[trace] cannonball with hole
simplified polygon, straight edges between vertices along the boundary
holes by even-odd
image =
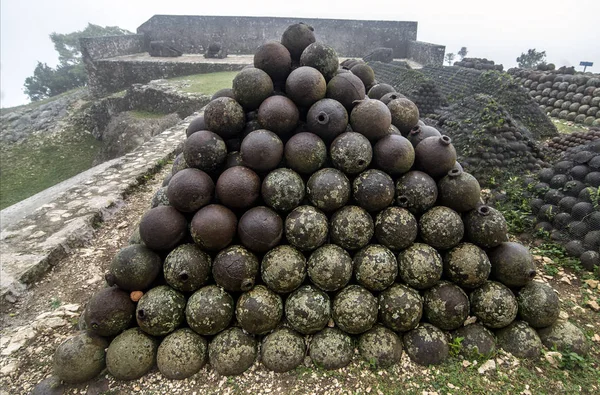
[[[505,219],[501,212],[487,205],[480,205],[475,209],[470,211],[464,217],[465,233],[466,239],[479,246],[485,248],[491,248],[499,245],[503,242],[508,241],[507,232],[508,234],[507,224]]]
[[[259,263],[257,257],[245,248],[238,245],[233,245],[222,250],[215,256],[213,263],[212,272],[215,282],[226,290],[231,292],[248,291],[254,286],[259,267]]]
[[[83,316],[87,329],[97,335],[107,337],[116,335],[128,328],[133,318],[135,311],[135,304],[131,301],[128,293],[116,287],[110,287],[98,291],[87,303]]]
[[[531,254],[528,248],[518,243],[512,242],[505,242],[487,252],[490,260],[492,268],[491,274],[496,279],[508,287],[517,287],[524,286],[534,278],[536,274],[535,265]]]
[[[184,244],[177,247],[170,252],[165,259],[163,267],[164,275],[167,284],[176,290],[183,292],[193,292],[200,288],[208,279],[211,271],[211,257],[206,253],[202,251],[200,247],[194,244]]]
[[[184,309],[186,305],[186,300],[183,294],[166,285],[162,285],[153,288],[146,292],[138,302],[136,310],[136,319],[139,326],[144,332],[154,336],[163,336],[172,332],[184,322]]]
[[[436,181],[425,173],[420,171],[409,171],[396,180],[396,199],[397,205],[406,209],[415,215],[420,215],[434,206],[438,196],[438,191]]]
[[[315,102],[310,108],[306,117],[307,126],[310,131],[326,141],[330,142],[347,129],[349,119],[347,110],[341,103],[334,99],[326,98]]]
[[[338,136],[332,143],[330,147],[330,154],[333,165],[338,169],[349,175],[358,174],[367,168],[371,162],[373,153],[371,145],[366,137],[359,133],[353,132],[347,132]]]

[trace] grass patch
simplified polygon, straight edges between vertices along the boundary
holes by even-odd
[[[30,103],[14,107],[0,108],[0,115],[4,115],[8,113],[12,112],[26,108],[34,109],[42,105],[56,100],[60,98],[81,90],[85,89],[87,88],[79,87],[62,93],[58,95],[37,101],[31,102]]]
[[[133,117],[139,119],[157,119],[161,118],[165,116],[165,114],[149,112],[150,111],[139,111],[135,110],[133,111],[129,111],[129,114]]]
[[[555,126],[560,134],[570,134],[576,132],[585,132],[589,131],[589,128],[583,125],[578,124],[568,121],[556,119],[552,119],[552,121]]]
[[[170,81],[181,82],[187,83],[181,87],[182,90],[189,93],[199,93],[208,95],[212,95],[221,89],[227,88],[231,88],[233,79],[238,73],[237,71],[233,71],[229,72],[220,72],[204,74],[198,74],[170,79]]]
[[[530,201],[531,197],[525,186],[521,177],[513,176],[508,179],[502,186],[506,194],[506,199],[495,203],[495,208],[499,210],[504,216],[507,222],[508,230],[510,234],[519,234],[531,230],[534,224],[534,220],[532,216]]]

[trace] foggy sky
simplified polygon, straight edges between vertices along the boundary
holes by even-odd
[[[48,36],[51,32],[68,33],[85,28],[88,22],[104,26],[117,26],[135,32],[136,28],[155,14],[261,16],[418,21],[418,40],[447,46],[445,51],[456,53],[462,45],[468,47],[468,57],[485,57],[505,65],[505,70],[516,65],[516,57],[530,48],[547,51],[547,61],[558,65],[578,66],[580,61],[592,61],[595,65],[587,71],[600,72],[600,0],[579,0],[568,5],[564,1],[548,0],[543,1],[523,0],[484,1],[480,0],[432,1],[421,0],[407,1],[362,0],[328,1],[300,0],[291,4],[287,0],[271,1],[242,1],[118,0],[91,1],[85,0],[1,0],[0,45],[0,88],[2,92],[1,107],[8,107],[26,103],[28,98],[23,92],[24,79],[32,74],[38,60],[56,66],[58,57]]]

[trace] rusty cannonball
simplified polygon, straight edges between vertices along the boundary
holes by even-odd
[[[180,171],[173,176],[169,184],[167,191],[167,195],[170,205],[182,212],[194,212],[206,205],[212,200],[214,194],[215,186],[211,178],[203,171],[192,168],[188,168]]]
[[[247,208],[252,206],[259,196],[260,192],[261,184],[259,176],[249,168],[242,166],[235,166],[224,171],[219,177],[216,184],[216,196],[222,204],[230,208],[237,209]]]
[[[206,107],[204,113],[204,118],[207,129],[217,134],[223,138],[228,139],[234,137],[242,131],[245,125],[245,114],[241,105],[234,99],[227,97],[221,97],[209,102]]]
[[[391,113],[392,119],[392,124],[398,128],[402,133],[403,135],[407,135],[413,127],[417,125],[419,118],[419,111],[416,105],[411,101],[405,98],[399,98],[390,101],[387,105]]]
[[[349,113],[354,106],[354,102],[358,100],[363,100],[365,97],[365,87],[362,81],[358,77],[351,73],[342,73],[334,76],[327,85],[327,91],[326,96],[328,98],[336,100],[342,104]]]
[[[469,314],[470,308],[468,296],[459,286],[446,281],[441,281],[424,292],[424,316],[428,322],[443,330],[455,330],[462,326]]]
[[[442,177],[455,167],[457,156],[455,148],[451,143],[451,138],[447,136],[435,137],[429,137],[421,141],[415,148],[415,161],[426,173],[435,178]]]
[[[471,314],[477,317],[478,321],[487,327],[496,329],[504,327],[510,324],[517,317],[518,309],[518,304],[516,298],[511,290],[499,282],[488,281],[481,286],[477,288],[470,294]]]
[[[285,224],[285,235],[288,242],[302,251],[310,251],[315,249],[322,245],[326,241],[329,230],[329,226],[327,218],[323,212],[314,207],[305,205],[297,207],[286,217]]]
[[[393,206],[385,209],[378,214],[375,221],[375,236],[378,242],[392,250],[397,251],[409,247],[415,240],[418,233],[418,226],[415,217],[407,210],[403,208]]]
[[[255,255],[242,246],[234,245],[221,250],[214,259],[212,269],[213,278],[217,284],[227,291],[233,292],[246,291],[250,290],[254,286],[259,267],[259,261]]]
[[[332,47],[319,42],[314,42],[305,48],[300,57],[300,65],[312,67],[319,71],[327,81],[331,80],[338,68],[339,62],[336,51]]]
[[[345,206],[334,213],[331,219],[331,238],[332,242],[348,250],[357,250],[367,245],[374,234],[374,226],[372,218],[367,211],[360,207],[356,206]]]
[[[258,110],[258,120],[262,128],[266,129],[278,135],[278,136],[287,137],[294,129],[295,131],[299,118],[299,111],[293,101],[284,96],[277,95],[269,97],[262,102]]]
[[[380,322],[390,329],[399,332],[405,332],[415,328],[421,319],[423,311],[423,300],[418,291],[408,286],[399,283],[395,283],[380,293],[378,298]]]
[[[254,67],[265,71],[271,78],[273,82],[285,81],[291,70],[292,62],[290,53],[286,47],[277,41],[268,41],[257,49],[254,56]]]
[[[147,211],[143,216],[140,222],[139,229],[140,236],[144,244],[149,248],[153,250],[165,251],[170,250],[178,244],[187,235],[187,222],[184,216],[178,210],[171,206],[158,206]]]
[[[211,204],[200,209],[193,217],[190,226],[191,235],[195,243],[204,250],[211,251],[218,251],[224,248],[232,242],[237,230],[237,217],[232,211],[223,205]]]
[[[238,299],[236,307],[236,317],[241,327],[246,331],[250,333],[260,335],[268,333],[276,328],[283,315],[283,303],[280,296],[263,285],[257,285],[252,289],[243,293]]]
[[[260,172],[274,170],[279,164],[283,156],[283,144],[280,138],[274,133],[267,130],[261,129],[252,132],[245,137],[241,145],[240,152],[245,166]]]
[[[372,68],[366,64],[358,64],[353,66],[350,70],[353,74],[360,78],[363,83],[365,87],[371,87],[375,81],[375,77],[374,72]]]
[[[302,22],[288,26],[282,35],[281,40],[281,44],[287,48],[290,54],[292,59],[297,61],[300,60],[301,55],[305,48],[316,41],[313,27]]]
[[[310,131],[329,143],[347,129],[349,119],[347,110],[339,101],[329,98],[325,98],[314,103],[310,108],[307,114],[307,126]]]
[[[379,83],[371,87],[368,92],[368,97],[372,99],[381,100],[381,98],[385,95],[389,93],[396,92],[396,91],[394,87],[388,84],[383,83]]]
[[[350,124],[354,132],[361,133],[371,141],[376,141],[389,134],[391,122],[391,114],[387,106],[378,100],[372,99],[365,99],[358,102],[352,110],[350,116]]]
[[[300,205],[305,195],[305,186],[301,176],[292,170],[284,168],[280,168],[272,171],[267,175],[263,181],[261,191],[263,199],[268,206],[278,211],[289,211]]]
[[[435,205],[438,195],[437,184],[430,176],[423,172],[419,171],[409,171],[396,180],[396,198],[398,206],[405,208],[415,215],[420,215]]]
[[[164,277],[168,285],[178,291],[185,292],[193,292],[200,288],[208,279],[211,268],[211,257],[196,244],[181,244],[170,252],[165,259],[163,267]]]
[[[374,161],[377,167],[383,170],[392,176],[396,176],[401,175],[409,171],[413,165],[415,157],[414,149],[408,140],[404,136],[393,134],[389,134],[380,139],[374,146],[373,151]]]
[[[301,174],[312,174],[323,166],[327,158],[327,148],[323,140],[313,133],[302,132],[296,134],[288,140],[285,146],[284,154],[286,165],[295,171]]]
[[[352,334],[360,334],[370,329],[377,322],[378,308],[377,298],[369,291],[365,288],[359,285],[349,285],[343,289],[335,296],[332,306],[332,316],[337,326],[345,332]]]
[[[291,72],[286,81],[286,94],[297,106],[308,108],[321,99],[325,98],[327,85],[324,77],[318,70],[312,67],[302,66]]]
[[[350,198],[350,183],[347,177],[339,170],[331,168],[324,168],[314,173],[310,178],[307,183],[306,189],[308,198],[313,205],[323,211],[334,211],[344,206]]]
[[[233,89],[231,88],[224,88],[219,90],[212,95],[211,100],[214,100],[221,97],[228,97],[234,99],[235,99],[235,97],[233,93]]]
[[[246,211],[239,221],[238,228],[238,235],[242,244],[247,248],[252,251],[260,253],[265,252],[279,244],[283,234],[283,222],[280,216],[268,207],[260,206]]]
[[[382,171],[374,169],[370,169],[358,175],[353,182],[353,197],[360,206],[370,212],[380,211],[393,203],[395,192],[394,182],[389,175]]]
[[[272,94],[274,89],[273,82],[266,72],[257,68],[247,68],[240,71],[234,78],[232,84],[235,97],[238,103],[245,109],[251,111],[257,109],[264,100]]]
[[[188,137],[192,134],[198,131],[203,130],[207,130],[206,121],[205,123],[204,115],[199,115],[199,116],[193,119],[188,126],[186,130],[186,137]]]
[[[266,252],[261,263],[261,277],[264,283],[272,290],[278,293],[288,293],[293,291],[297,288],[304,282],[306,275],[306,259],[302,253],[291,245],[280,245]]]
[[[194,133],[186,139],[183,149],[183,154],[186,162],[189,167],[196,168],[203,171],[211,172],[219,168],[225,161],[227,154],[227,148],[224,140],[215,133],[206,130],[202,130]]]
[[[347,132],[338,136],[332,143],[330,149],[330,155],[334,166],[338,169],[349,175],[358,174],[367,168],[371,162],[373,153],[371,144],[366,137],[359,133],[353,132]]]

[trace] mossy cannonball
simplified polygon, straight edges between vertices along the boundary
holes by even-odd
[[[380,139],[373,148],[374,162],[376,166],[392,176],[398,176],[408,172],[414,164],[415,154],[414,149],[408,140],[401,135],[389,134]]]
[[[234,78],[232,84],[233,92],[237,102],[247,111],[251,111],[257,109],[264,100],[272,94],[274,89],[273,82],[268,74],[263,70],[256,68],[247,68],[240,71]]]
[[[532,256],[528,248],[518,243],[512,242],[504,242],[487,253],[490,260],[492,267],[491,273],[493,277],[508,287],[519,287],[524,286],[536,276],[535,264]]]
[[[266,129],[284,138],[290,135],[290,133],[296,129],[300,114],[298,109],[295,103],[287,97],[279,95],[269,97],[262,102],[258,110],[258,120],[262,128]]]
[[[374,85],[375,79],[374,71],[371,67],[364,63],[360,63],[351,67],[350,70],[353,74],[360,78],[363,83],[365,87],[370,87]]]
[[[252,132],[245,137],[241,145],[240,151],[244,165],[258,172],[269,171],[275,169],[280,163],[283,157],[283,144],[280,138],[274,133],[267,130],[261,129]]]
[[[390,249],[396,251],[409,247],[416,239],[418,232],[418,227],[416,219],[408,210],[398,207],[387,207],[376,216],[374,234],[378,242]]]
[[[332,47],[319,42],[314,42],[305,48],[300,57],[300,65],[312,67],[319,71],[327,81],[331,80],[338,68],[339,62],[336,51]]]
[[[211,272],[211,257],[198,246],[194,244],[184,244],[177,247],[170,252],[165,259],[163,267],[165,280],[173,289],[183,292],[193,292],[200,288],[208,279]]]
[[[227,97],[222,97],[211,101],[207,105],[204,112],[204,116],[206,128],[212,132],[220,136],[224,139],[232,138],[239,134],[244,128],[246,120],[244,110],[240,104],[234,99]]]
[[[264,283],[272,290],[278,293],[288,293],[299,287],[305,279],[307,270],[306,259],[300,251],[289,245],[282,245],[274,248],[266,253],[262,260],[261,267],[261,277]]]
[[[286,81],[286,95],[298,106],[308,108],[321,99],[325,98],[327,85],[324,77],[318,70],[312,67],[304,66],[298,68],[291,72]]]
[[[259,206],[246,211],[240,219],[238,225],[238,235],[242,244],[251,251],[262,253],[278,245],[283,235],[283,222],[280,216],[276,212],[269,208],[264,206]]]
[[[326,94],[327,98],[335,100],[342,104],[348,113],[351,113],[355,101],[364,99],[366,94],[363,82],[355,75],[351,73],[342,73],[334,76],[327,84],[327,92]]]
[[[306,347],[304,342],[304,338],[292,330],[287,328],[282,328],[276,330],[264,337],[261,346],[261,362],[267,369],[279,373],[287,372],[294,369],[302,363],[306,354]]]
[[[163,205],[170,205],[167,194],[168,186],[164,186],[160,188],[159,188],[153,196],[151,202],[151,208],[158,207],[156,206]],[[168,176],[171,177],[172,179],[172,176]]]
[[[367,245],[371,239],[374,233],[374,226],[372,218],[367,211],[360,207],[356,206],[344,206],[333,214],[331,218],[331,239],[333,243],[349,250],[357,250]]]
[[[281,319],[283,312],[283,304],[280,296],[262,285],[257,285],[252,289],[242,294],[237,302],[236,309],[236,317],[238,322],[244,330],[250,333],[259,335],[267,333],[275,328]]]
[[[141,218],[139,228],[140,236],[144,244],[150,249],[160,251],[166,251],[170,250],[178,244],[187,234],[187,222],[185,218],[176,208],[169,206],[159,206],[148,210]]]
[[[325,244],[313,252],[308,259],[308,274],[312,283],[321,289],[329,292],[338,290],[346,286],[352,277],[353,267],[352,257],[342,248],[334,244]]]
[[[374,169],[370,169],[363,172],[356,177],[353,182],[353,196],[360,206],[370,212],[382,210],[392,204],[395,196],[395,188],[394,183],[391,177],[383,171]]]
[[[497,343],[499,347],[519,358],[536,359],[541,355],[542,347],[542,343],[536,331],[525,322],[523,321],[514,321],[509,325],[497,331],[496,332]]]
[[[450,208],[460,213],[466,212],[475,209],[480,200],[480,193],[481,191],[479,183],[475,177],[457,168],[452,168],[447,175],[438,182],[439,204]]]
[[[439,283],[428,289],[424,293],[424,316],[428,322],[443,330],[453,330],[458,328],[463,325],[469,314],[470,310],[469,300],[467,295],[460,287],[449,282],[444,282]]]
[[[480,205],[475,209],[467,213],[464,217],[465,233],[466,239],[483,248],[490,248],[495,247],[508,240],[507,234],[508,232],[506,221],[502,213],[495,209],[486,205]]]
[[[292,170],[284,168],[280,168],[272,171],[267,175],[263,181],[261,191],[263,199],[268,206],[277,211],[289,211],[299,206],[305,195],[305,186],[301,176]]]
[[[329,226],[327,218],[323,212],[314,207],[305,205],[306,206],[300,206],[291,211],[286,218],[285,223],[285,235],[288,242],[297,248],[302,251],[310,251],[315,249],[322,245],[326,241],[329,231]]]
[[[152,284],[159,274],[162,264],[160,256],[151,250],[140,244],[134,244],[123,248],[112,259],[107,278],[109,285],[115,284],[120,288],[124,290],[131,291],[145,290]]]
[[[392,101],[396,99],[405,98],[406,100],[406,96],[400,93],[396,92],[389,92],[385,94],[379,99],[383,102],[383,103],[387,105]],[[404,135],[408,135],[405,132]]]
[[[516,318],[518,310],[518,306],[516,298],[510,289],[501,283],[493,281],[488,281],[484,284],[470,293],[471,312],[481,323],[487,327],[496,329],[504,327],[510,324]]]
[[[308,130],[315,134],[326,141],[330,142],[347,129],[349,119],[347,110],[339,101],[329,98],[325,98],[314,103],[309,110],[306,118]]]
[[[184,158],[188,166],[194,168],[204,171],[209,172],[215,171],[224,163],[227,155],[227,147],[223,139],[215,133],[206,130],[202,130],[194,133],[186,139],[183,149]]]
[[[184,311],[186,304],[186,299],[184,295],[168,286],[163,285],[152,288],[144,294],[138,302],[136,310],[136,319],[139,326],[144,332],[154,336],[163,336],[172,332],[184,322]]]
[[[384,246],[375,244],[370,244],[355,254],[353,260],[355,276],[358,283],[371,291],[381,291],[393,284],[397,276],[398,270],[398,265],[395,256],[389,249]]]
[[[338,136],[332,143],[330,147],[330,154],[333,165],[338,169],[349,175],[358,174],[367,168],[371,162],[373,154],[372,147],[367,138],[360,133],[352,132],[345,132]]]
[[[483,285],[487,280],[491,271],[491,264],[485,251],[473,244],[469,243],[461,243],[445,253],[444,258],[444,274],[449,280],[461,287],[471,289]]]
[[[233,292],[246,291],[250,290],[254,286],[259,267],[259,261],[255,255],[242,246],[238,245],[234,245],[221,250],[214,259],[212,270],[213,277],[216,283],[227,291]]]
[[[258,198],[260,193],[261,183],[260,177],[252,170],[243,166],[234,166],[224,171],[219,177],[216,184],[216,195],[221,204],[227,207],[235,209],[242,209],[251,207]]]
[[[221,287],[214,285],[209,285],[200,289],[190,296],[185,311],[187,324],[196,332],[201,335],[213,335],[225,329],[229,324],[233,316],[234,310],[234,305],[233,298]]]
[[[393,365],[400,361],[402,354],[402,341],[396,333],[385,327],[377,325],[360,336],[358,344],[359,351],[363,359],[369,364],[373,364],[380,369],[384,369]]]
[[[170,181],[167,193],[170,205],[182,212],[187,213],[195,212],[202,207],[210,203],[213,197],[215,186],[213,181],[208,174],[203,171],[193,168],[186,168],[175,174]]]
[[[133,380],[141,377],[150,371],[155,363],[158,345],[158,341],[144,332],[139,328],[133,328],[125,331],[118,335],[110,344],[106,353],[106,365],[111,375],[118,380]]]
[[[415,162],[421,169],[434,178],[439,178],[444,176],[455,167],[457,156],[456,151],[451,142],[451,138],[444,135],[440,137],[438,136],[429,137],[421,141],[415,148]]]
[[[204,115],[199,115],[191,121],[186,130],[186,137],[188,137],[192,134],[198,131],[203,130],[208,130],[204,117]]]
[[[396,201],[398,205],[408,210],[415,215],[420,215],[434,206],[438,196],[437,184],[430,176],[423,172],[419,171],[410,171],[396,179]]]
[[[89,301],[86,306],[84,313],[84,318],[87,328],[96,335],[108,337],[116,335],[125,329],[129,327],[135,312],[135,305],[131,300],[128,293],[116,287],[110,287],[98,291]]]
[[[291,137],[286,144],[284,150],[285,163],[293,170],[301,174],[312,174],[323,166],[327,158],[327,148],[322,139],[313,133],[301,132]]]
[[[309,353],[314,364],[318,367],[328,370],[338,369],[346,366],[351,362],[354,352],[354,348],[351,337],[340,330],[336,328],[327,328],[314,335],[310,346]]]
[[[232,211],[223,205],[211,204],[200,209],[194,216],[190,224],[191,235],[195,243],[204,250],[211,251],[217,251],[223,249],[231,243],[237,231],[237,217]]]
[[[186,162],[183,153],[179,153],[176,157],[173,162],[172,168],[171,175],[175,175],[178,172],[184,169],[189,167],[189,166]]]
[[[350,124],[355,132],[362,134],[371,141],[376,141],[389,134],[389,130],[391,123],[391,114],[387,106],[378,100],[372,99],[365,99],[357,103],[352,110],[350,116]],[[357,65],[356,67],[363,65]]]
[[[596,251],[587,251],[583,253],[580,256],[581,263],[584,268],[585,269],[589,271],[594,271],[596,267],[600,266],[600,253]]]
[[[518,314],[520,318],[534,328],[541,328],[550,326],[557,320],[560,312],[560,308],[558,294],[553,288],[546,284],[534,281],[533,280],[519,290],[517,296],[518,310]]]
[[[448,341],[444,332],[432,325],[427,323],[422,323],[416,328],[404,334],[403,339],[404,348],[411,360],[420,365],[436,365],[441,363],[449,356],[449,350]]]
[[[334,298],[332,308],[332,316],[337,326],[345,332],[352,334],[359,334],[364,332],[371,328],[377,320],[378,308],[377,300],[373,294],[363,287],[358,285],[350,285],[341,290]]]
[[[350,197],[350,182],[344,173],[339,170],[332,168],[324,168],[314,173],[307,182],[306,189],[309,200],[317,208],[324,211],[334,211],[344,206],[348,201]]]
[[[379,83],[371,87],[368,92],[368,97],[372,99],[376,99],[379,100],[386,94],[396,91],[394,87],[388,84],[383,83]]]
[[[441,206],[436,206],[424,213],[419,220],[419,228],[420,234],[424,242],[438,249],[448,249],[457,245],[462,240],[464,233],[464,226],[460,214],[447,207]]]
[[[407,284],[412,287],[420,290],[429,288],[436,284],[441,278],[443,270],[443,265],[441,256],[434,248],[426,244],[420,243],[414,243],[413,245],[402,251],[398,254],[399,273],[399,277]]]
[[[157,355],[157,366],[162,375],[169,379],[181,380],[189,377],[195,374],[205,365],[207,358],[207,341],[189,328],[184,328],[175,331],[167,336],[161,343],[158,348]]]
[[[256,50],[253,61],[254,67],[265,71],[271,78],[273,82],[285,81],[291,70],[292,62],[290,53],[286,47],[279,42],[275,41],[268,41]]]
[[[109,345],[107,340],[99,336],[93,335],[87,332],[82,332],[69,338],[63,342],[57,347],[53,357],[53,372],[63,381],[69,383],[82,383],[92,379],[98,375],[106,367],[105,356],[105,350]]]
[[[549,349],[556,349],[563,352],[569,351],[577,353],[581,356],[585,356],[589,352],[590,346],[586,337],[582,330],[572,323],[564,320],[558,320],[550,326],[545,328],[538,329],[538,334],[543,344]]]
[[[257,342],[252,335],[244,333],[242,329],[237,327],[232,327],[216,335],[209,344],[208,351],[210,365],[215,371],[221,375],[227,376],[240,375],[252,366],[258,354],[257,346]]]
[[[471,358],[473,357],[492,356],[496,349],[496,339],[493,333],[484,326],[478,323],[474,323],[469,325],[459,328],[451,332],[452,339],[462,338],[460,352],[461,355]]]
[[[305,285],[294,291],[287,299],[285,305],[285,311],[286,319],[293,329],[305,335],[313,334],[321,330],[327,326],[331,316],[331,304],[329,296],[324,292],[311,285]]]
[[[412,128],[416,126],[419,119],[419,110],[413,102],[405,98],[399,98],[391,101],[387,104],[392,117],[392,124],[398,128],[403,135],[407,135]]]
[[[293,60],[299,60],[302,53],[306,47],[315,42],[315,36],[313,27],[302,22],[288,26],[282,35],[281,40],[281,44],[287,48]]]
[[[391,286],[379,294],[378,300],[379,310],[379,319],[385,326],[397,332],[404,332],[415,328],[421,319],[423,311],[423,300],[418,291],[403,284],[396,283]]]

